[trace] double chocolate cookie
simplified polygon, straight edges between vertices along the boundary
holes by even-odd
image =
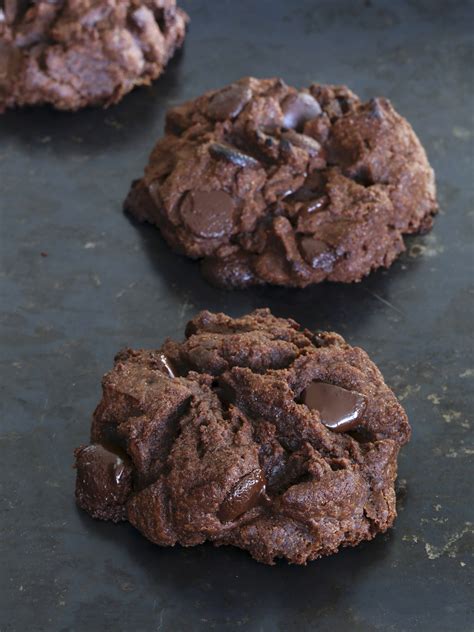
[[[0,6],[0,112],[9,107],[49,103],[62,110],[74,110],[91,105],[107,106],[117,102],[137,85],[148,84],[159,76],[177,48],[183,43],[188,16],[177,7],[174,0],[4,0]]]
[[[239,287],[263,283],[302,287],[325,280],[348,282],[357,281],[379,266],[388,267],[404,248],[402,235],[429,229],[437,206],[433,173],[421,144],[407,121],[398,114],[387,99],[376,98],[364,103],[346,87],[314,84],[300,91],[277,79],[260,80],[245,78],[220,90],[211,92],[167,112],[166,133],[153,150],[143,178],[134,182],[124,207],[138,219],[156,224],[169,244],[177,251],[193,258],[202,258],[205,276],[220,286]]]
[[[255,559],[272,565],[278,557],[299,565],[371,538],[392,526],[396,513],[394,486],[399,448],[409,440],[410,428],[404,411],[365,352],[349,345],[335,333],[315,334],[300,328],[294,321],[276,318],[267,310],[259,310],[236,320],[225,315],[202,312],[187,324],[185,342],[166,341],[158,351],[124,350],[116,356],[114,369],[103,378],[103,397],[94,414],[90,445],[76,449],[76,496],[78,504],[96,518],[115,521],[128,520],[150,540],[162,546],[196,545],[208,540],[217,545],[232,545],[248,550]]]

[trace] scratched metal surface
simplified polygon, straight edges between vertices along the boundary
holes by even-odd
[[[45,109],[8,113],[0,118],[0,181],[2,281],[2,363],[0,571],[0,631],[35,630],[272,630],[437,631],[473,629],[472,594],[472,436],[470,422],[474,373],[472,349],[472,110],[472,2],[390,1],[220,1],[189,0],[183,3],[193,19],[184,51],[152,89],[139,89],[109,111],[88,110],[70,116]],[[180,337],[186,320],[203,307],[238,315],[268,305],[279,315],[292,316],[308,327],[334,329],[370,353],[408,410],[414,437],[400,458],[399,517],[394,530],[376,540],[302,568],[279,564],[274,569],[257,564],[246,553],[228,548],[161,549],[150,544],[129,526],[97,523],[76,509],[73,498],[72,450],[88,437],[91,413],[99,397],[100,377],[111,365],[114,353],[124,345],[154,347],[166,336]],[[407,252],[389,271],[375,273],[358,286],[325,285],[297,292],[270,288],[231,293],[211,288],[201,279],[197,265],[170,253],[154,229],[133,225],[120,211],[130,180],[140,174],[153,143],[161,132],[166,107],[247,74],[262,76],[280,75],[291,84],[303,85],[315,80],[348,84],[363,97],[385,94],[414,125],[436,170],[442,211],[431,234],[410,240]]]

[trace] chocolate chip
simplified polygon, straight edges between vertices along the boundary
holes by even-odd
[[[293,145],[300,148],[306,150],[310,156],[318,154],[321,150],[321,146],[316,140],[309,136],[295,132],[294,130],[289,130],[281,134],[281,138]]]
[[[237,117],[238,115],[252,97],[252,92],[249,87],[240,83],[236,83],[228,86],[213,95],[207,105],[207,115],[211,118],[217,120],[223,120]]]
[[[223,258],[219,257],[209,257],[204,259],[202,263],[202,271],[205,277],[213,284],[219,287],[236,288],[244,288],[258,283],[252,265],[252,256],[242,252],[241,253]]]
[[[325,208],[329,202],[329,198],[324,195],[315,199],[310,199],[305,206],[307,212],[312,213],[321,210]]]
[[[161,363],[165,370],[168,374],[170,378],[172,378],[176,377],[174,370],[172,368],[170,363],[168,359],[164,354],[160,354],[159,358]]]
[[[127,455],[122,451],[114,446],[105,446],[101,444],[90,444],[78,452],[77,467],[80,475],[86,476],[89,471],[93,474],[96,481],[104,486],[119,486],[130,465]],[[100,476],[97,475],[100,471]]]
[[[218,514],[219,519],[224,522],[232,521],[244,513],[257,505],[262,494],[265,488],[265,479],[261,470],[258,468],[243,476],[235,485],[220,507]]]
[[[244,153],[229,145],[218,143],[212,143],[209,147],[209,153],[215,158],[225,160],[235,165],[242,167],[257,167],[261,164],[256,159],[249,155]]]
[[[367,400],[365,396],[357,392],[353,391],[328,383],[317,381],[313,381],[304,391],[301,397],[301,402],[311,409],[316,409],[320,413],[321,421],[325,426],[336,432],[345,432],[357,426],[358,425],[367,405]]]
[[[327,272],[331,271],[337,258],[336,254],[333,251],[324,241],[311,236],[305,236],[300,239],[300,247],[304,260],[315,269],[318,268],[322,269]]]
[[[125,519],[126,515],[125,505],[132,491],[132,484],[133,470],[131,462],[127,455],[114,446],[93,444],[75,451],[76,461],[75,466],[77,470],[76,489],[76,499],[80,507],[89,512],[93,517],[117,521]]]
[[[187,227],[196,235],[205,238],[219,238],[232,232],[233,222],[234,202],[230,195],[223,191],[195,191],[187,193],[181,205],[180,213]]]
[[[318,101],[308,93],[300,92],[300,93],[289,95],[282,101],[281,108],[284,116],[283,121],[284,128],[302,130],[306,122],[320,115],[322,111]]]

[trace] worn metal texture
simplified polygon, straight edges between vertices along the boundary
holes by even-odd
[[[0,491],[0,628],[1,632],[114,630],[300,630],[372,632],[472,630],[473,454],[471,419],[474,362],[472,350],[473,239],[472,220],[473,3],[469,2],[326,0],[221,1],[189,0],[182,3],[192,19],[184,50],[152,88],[133,91],[117,108],[66,114],[46,108],[9,112],[0,117],[0,181],[2,285],[2,387]],[[413,440],[402,452],[399,470],[399,517],[393,530],[371,542],[303,567],[259,565],[243,551],[209,546],[163,549],[151,544],[130,526],[95,522],[74,506],[73,448],[87,441],[91,414],[100,396],[100,379],[121,346],[157,347],[166,336],[181,337],[186,321],[200,309],[222,310],[236,316],[264,305],[309,327],[335,330],[370,353],[407,409],[413,428]],[[358,285],[325,284],[304,290],[262,288],[232,293],[211,287],[201,278],[198,265],[170,252],[154,228],[135,225],[121,213],[121,205],[131,180],[140,175],[152,146],[161,133],[166,107],[248,74],[261,77],[278,75],[297,87],[313,81],[347,84],[364,98],[383,94],[414,125],[436,170],[441,212],[430,235],[409,239],[407,252],[388,270],[375,273]]]

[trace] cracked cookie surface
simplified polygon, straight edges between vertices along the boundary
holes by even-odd
[[[363,350],[349,346],[337,333],[310,333],[291,320],[276,318],[265,308],[238,319],[203,311],[187,324],[185,342],[166,341],[159,350],[124,350],[116,356],[114,368],[103,379],[103,396],[93,416],[90,445],[76,449],[76,497],[78,504],[96,518],[115,521],[128,520],[150,540],[160,545],[196,545],[209,540],[216,545],[233,545],[247,550],[259,561],[270,564],[280,557],[298,565],[369,539],[391,527],[397,513],[394,486],[399,448],[409,440],[410,430],[406,414],[374,364]]]
[[[218,286],[239,287],[263,283],[301,287],[325,280],[346,282],[357,281],[379,266],[388,267],[404,248],[403,235],[429,229],[437,208],[434,176],[422,146],[408,122],[397,113],[387,99],[377,98],[364,103],[346,87],[314,84],[300,91],[286,85],[282,80],[245,78],[220,90],[211,92],[168,111],[165,136],[156,144],[142,179],[134,181],[124,207],[138,220],[156,224],[171,247],[182,254],[202,260],[203,273]]]
[[[148,84],[159,76],[177,48],[183,44],[188,16],[176,6],[175,0],[40,0],[34,2],[26,0],[3,0],[0,10],[0,112],[9,107],[44,104],[48,103],[59,109],[74,110],[87,106],[106,106],[116,103],[135,86]]]

